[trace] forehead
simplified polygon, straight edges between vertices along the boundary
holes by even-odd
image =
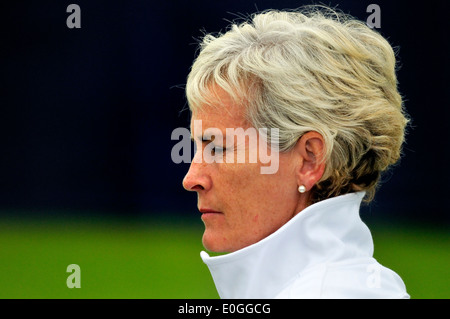
[[[194,120],[201,120],[202,122],[203,129],[210,127],[216,127],[220,129],[233,128],[237,128],[239,127],[246,128],[250,126],[245,117],[245,105],[239,104],[235,101],[222,89],[219,88],[215,90],[214,102],[208,105],[203,105],[192,114],[191,125],[192,126]]]

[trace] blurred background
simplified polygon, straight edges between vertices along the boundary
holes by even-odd
[[[178,127],[189,127],[189,118],[183,88],[202,33],[224,31],[231,20],[265,9],[291,9],[314,2],[273,0],[195,1],[9,1],[0,3],[0,58],[0,298],[218,298],[208,270],[199,257],[203,227],[196,208],[196,195],[185,191],[181,184],[189,164],[174,164],[171,159],[171,150],[177,141],[171,141],[171,132]],[[450,214],[448,209],[450,144],[449,139],[449,30],[449,2],[435,1],[422,4],[406,1],[342,1],[323,2],[365,21],[371,13],[365,12],[369,4],[377,3],[381,10],[381,26],[378,30],[399,51],[399,87],[412,120],[401,163],[383,177],[383,184],[371,205],[362,209],[361,216],[373,231],[376,258],[403,278],[412,298],[450,298]],[[67,5],[77,3],[81,9],[81,29],[69,29],[66,25]],[[67,266],[74,263],[81,267],[81,289],[66,288]]]

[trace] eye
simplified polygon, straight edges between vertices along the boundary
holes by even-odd
[[[225,150],[225,148],[219,146],[215,146],[212,148],[212,152],[215,154],[222,154]]]

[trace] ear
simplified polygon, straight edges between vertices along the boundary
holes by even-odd
[[[297,142],[295,148],[295,152],[299,159],[298,165],[296,169],[297,180],[298,186],[303,185],[306,187],[306,191],[310,191],[313,186],[320,180],[323,175],[325,168],[325,164],[323,158],[325,147],[324,137],[317,132],[311,131],[304,134]]]

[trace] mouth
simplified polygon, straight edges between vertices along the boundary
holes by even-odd
[[[209,214],[222,214],[222,212],[217,211],[210,209],[204,208],[200,208],[199,210],[202,215]]]
[[[200,208],[199,210],[202,215],[201,216],[202,220],[205,221],[212,219],[214,219],[219,216],[223,215],[223,213],[212,209],[204,208]]]

